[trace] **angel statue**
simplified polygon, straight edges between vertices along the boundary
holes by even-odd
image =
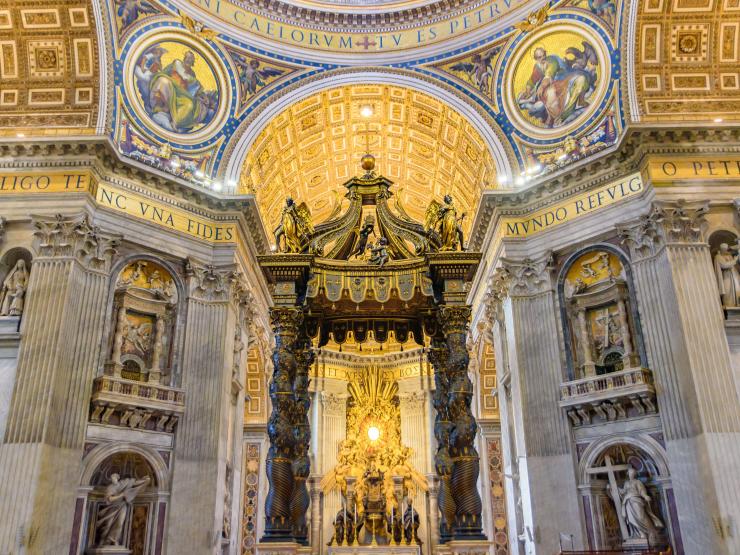
[[[426,211],[425,218],[425,229],[427,233],[434,232],[438,233],[440,240],[440,245],[439,250],[443,251],[456,250],[464,250],[464,238],[461,223],[466,215],[464,211],[460,217],[457,216],[457,210],[454,204],[451,196],[448,194],[443,197],[443,205],[433,199]]]
[[[281,219],[281,223],[275,230],[274,234],[277,247],[280,252],[289,253],[302,253],[306,248],[309,242],[310,236],[313,232],[313,227],[311,221],[311,214],[305,202],[297,206],[292,198],[288,197],[282,211]]]
[[[388,253],[388,240],[384,237],[380,237],[376,245],[370,245],[371,256],[368,262],[372,265],[377,265],[380,269],[387,263],[390,257]]]

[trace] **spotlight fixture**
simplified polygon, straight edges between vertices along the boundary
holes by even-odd
[[[362,117],[367,118],[372,117],[374,114],[374,109],[372,105],[363,105],[360,109],[360,114]]]

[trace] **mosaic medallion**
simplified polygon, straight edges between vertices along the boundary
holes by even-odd
[[[546,25],[525,37],[519,44],[507,67],[504,79],[504,102],[513,124],[530,137],[548,139],[565,136],[589,120],[601,105],[608,91],[611,72],[611,63],[606,46],[600,37],[590,27],[567,24]]]
[[[196,143],[213,135],[224,122],[229,103],[229,91],[224,67],[216,55],[206,44],[176,32],[154,32],[141,40],[132,48],[124,70],[126,77],[126,93],[137,116],[158,135],[176,143]]]

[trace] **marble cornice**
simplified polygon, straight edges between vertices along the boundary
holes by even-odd
[[[248,234],[258,253],[268,252],[269,245],[254,197],[250,195],[227,196],[200,189],[181,179],[124,157],[117,152],[107,136],[87,138],[55,138],[51,140],[34,138],[33,142],[16,140],[0,142],[0,170],[5,169],[37,171],[44,169],[86,169],[91,171],[97,179],[216,222],[233,221],[235,211],[242,214],[247,222],[243,230]]]
[[[470,249],[481,250],[485,241],[495,212],[502,215],[520,215],[529,213],[597,186],[627,175],[642,168],[646,158],[651,155],[703,155],[719,153],[740,153],[740,126],[706,127],[647,126],[633,125],[626,132],[619,144],[594,159],[589,159],[542,178],[525,189],[516,191],[488,191],[483,194],[470,239]]]

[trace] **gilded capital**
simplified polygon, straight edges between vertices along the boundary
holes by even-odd
[[[451,305],[440,307],[438,313],[438,320],[441,325],[445,335],[456,334],[466,334],[468,330],[468,326],[471,315],[471,307],[466,305]]]
[[[303,320],[303,311],[296,307],[274,307],[270,309],[270,315],[271,325],[276,338],[289,338],[292,344],[298,334],[299,328]]]
[[[528,257],[521,260],[502,258],[502,267],[506,274],[506,278],[502,279],[499,285],[504,287],[508,286],[508,295],[525,297],[540,294],[551,290],[553,286],[552,281],[553,259],[552,252],[548,251],[541,257],[534,259]]]

